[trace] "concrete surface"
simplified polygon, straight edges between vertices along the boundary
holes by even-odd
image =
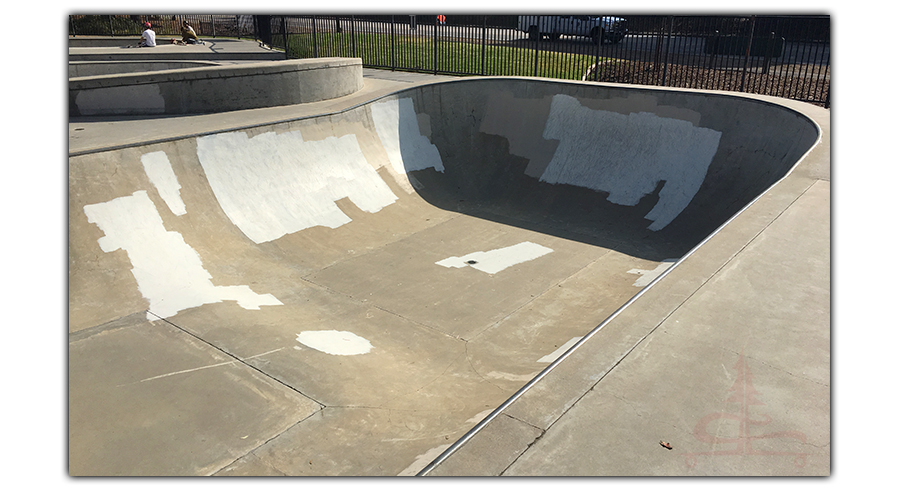
[[[165,114],[169,115],[209,113],[280,106],[332,99],[354,93],[362,88],[362,61],[358,58],[320,58],[283,61],[271,61],[199,67],[69,78],[69,116],[108,115],[142,115]]]
[[[187,117],[71,119],[69,130],[69,474],[78,475],[414,475],[447,450],[431,474],[611,475],[829,474],[828,225],[828,111],[782,100],[528,79],[458,79],[367,70],[362,91],[319,103]],[[642,175],[598,175],[597,147],[617,130],[633,130],[615,140],[640,147],[647,164],[660,164],[687,141],[711,153],[708,166],[684,153],[684,176],[649,167]],[[727,400],[739,379],[743,396],[764,403],[777,444],[752,450],[795,453],[791,455],[753,454],[746,445],[766,417]],[[694,252],[690,250],[775,182],[769,191]],[[511,259],[509,250],[525,243],[553,252]],[[574,342],[596,331],[550,370],[542,372]],[[495,259],[505,266],[491,274],[477,267]],[[698,424],[723,414],[717,432]],[[545,375],[523,393],[516,392],[540,373]],[[617,129],[597,129],[600,122],[621,124]],[[730,453],[736,434],[742,453]],[[555,184],[539,178],[556,171]],[[610,174],[617,163],[599,163]],[[649,288],[652,277],[672,269]]]
[[[827,111],[808,110],[825,125],[825,139],[798,168],[613,319],[532,387],[520,394],[454,451],[426,472],[431,475],[622,476],[675,475],[734,476],[829,475],[831,471],[830,244]]]
[[[205,61],[173,60],[163,60],[159,61],[111,61],[89,62],[71,62],[68,66],[68,78],[85,77],[125,73],[131,73],[202,67],[213,67],[220,66],[224,63]]]
[[[138,36],[131,40],[120,37],[108,38],[115,46],[104,45],[84,47],[72,45],[80,43],[81,37],[70,39],[68,62],[83,61],[196,60],[217,61],[238,61],[285,60],[285,53],[266,48],[256,41],[240,39],[212,38],[200,38],[206,43],[202,45],[177,45],[171,43],[172,37],[157,38],[157,47],[137,47],[140,37]],[[89,43],[96,43],[95,39]]]

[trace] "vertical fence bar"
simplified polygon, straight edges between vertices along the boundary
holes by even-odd
[[[485,74],[485,70],[486,48],[486,26],[487,16],[483,14],[482,19],[482,30],[481,63],[481,71],[480,73],[483,77]]]
[[[437,24],[438,24],[436,16],[433,20],[433,52],[432,56],[433,58],[433,62],[434,74],[437,75],[438,71],[438,35]]]
[[[812,74],[816,65],[815,63],[818,59],[819,44],[813,41],[814,37],[811,32],[813,27],[811,22],[807,22],[807,32],[805,38],[808,42],[814,46],[814,50],[809,50],[809,58],[804,60],[804,68],[801,81],[805,82],[801,94],[802,98],[806,100],[814,98],[815,94],[813,89],[815,76]]]
[[[355,16],[351,14],[350,19],[351,43],[351,51],[352,57],[357,57],[356,40],[356,25]]]
[[[394,15],[390,15],[390,41],[391,63],[391,71],[394,71],[396,67],[395,60],[395,32]]]
[[[746,81],[753,40],[756,20],[756,16],[752,15],[750,22],[750,30],[747,43],[741,78],[740,88],[739,92],[744,92]]]
[[[672,33],[674,21],[674,16],[668,16],[668,28],[666,38],[665,51],[663,55],[664,59],[662,81],[662,86],[666,86],[667,82],[668,61],[669,57],[670,44]]]
[[[594,81],[599,83],[600,79],[600,60],[599,62],[600,54],[600,50],[602,42],[602,35],[593,44],[592,43],[595,55],[594,62]]]
[[[317,18],[314,14],[312,17],[312,27],[313,55],[315,58],[319,58],[318,51],[318,41]]]
[[[540,48],[539,46],[542,41],[542,37],[540,29],[541,25],[542,16],[537,16],[537,36],[534,45],[534,56],[533,54],[534,61],[533,76],[538,76],[538,64]]]
[[[281,16],[281,23],[282,39],[284,47],[285,59],[289,58],[288,52],[287,33],[286,20],[286,16]]]

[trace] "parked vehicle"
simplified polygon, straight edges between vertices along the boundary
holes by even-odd
[[[563,35],[590,37],[594,43],[619,43],[627,33],[627,22],[624,18],[608,16],[532,16],[518,16],[518,30],[528,33],[529,39],[538,40],[547,37],[554,40]]]

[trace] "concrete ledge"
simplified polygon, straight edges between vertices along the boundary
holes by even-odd
[[[69,78],[69,116],[141,114],[166,114],[171,115],[220,112],[306,103],[346,96],[362,89],[362,64],[360,58],[322,58],[169,70],[101,76]]]
[[[222,62],[200,61],[166,60],[151,60],[147,61],[107,61],[85,62],[70,62],[68,68],[68,78],[90,77],[116,74],[173,70],[203,67],[205,68],[222,66]]]
[[[68,47],[124,47],[130,45],[134,45],[141,35],[134,35],[113,37],[105,36],[76,36],[78,37],[69,36],[68,43]]]
[[[179,60],[235,61],[286,61],[284,52],[264,47],[256,41],[242,39],[208,38],[201,35],[202,45],[173,45],[172,40],[180,39],[180,36],[157,37],[157,47],[137,47],[139,37],[93,37],[69,39],[68,57],[69,61],[124,61]]]

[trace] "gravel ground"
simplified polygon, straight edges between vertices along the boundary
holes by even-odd
[[[711,69],[699,67],[670,64],[666,66],[645,62],[625,62],[600,65],[600,81],[616,83],[626,83],[715,90],[740,91],[770,95],[804,101],[826,107],[830,106],[830,85],[831,73],[829,67],[806,65],[773,65],[767,72],[761,67],[748,68],[746,72],[741,67]]]

